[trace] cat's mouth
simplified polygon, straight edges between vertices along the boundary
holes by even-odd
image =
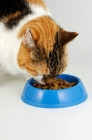
[[[33,78],[39,83],[43,85],[48,84],[50,84],[54,82],[56,75],[40,75]]]
[[[55,76],[53,75],[43,75],[43,77],[41,81],[46,84],[50,84],[51,83],[55,80]]]

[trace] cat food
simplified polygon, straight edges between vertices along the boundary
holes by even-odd
[[[52,90],[57,89],[63,89],[67,88],[72,87],[75,85],[75,82],[72,82],[70,83],[66,81],[59,78],[57,79],[56,79],[52,82],[54,83],[47,83],[44,85],[41,84],[36,82],[36,83],[33,84],[34,87],[44,89],[54,89]]]

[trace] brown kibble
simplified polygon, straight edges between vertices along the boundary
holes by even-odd
[[[52,86],[48,89],[53,89],[55,87],[53,86]]]
[[[75,82],[71,82],[73,83],[70,83],[68,87],[71,87],[75,85]]]
[[[69,86],[70,84],[70,83],[64,80],[64,85],[67,86],[65,85]]]
[[[61,85],[61,87],[62,89],[67,88],[65,86]]]
[[[40,88],[44,89],[48,89],[50,87],[46,85],[45,85]]]
[[[71,82],[71,83],[66,81],[59,78],[58,79],[54,79],[53,83],[49,83],[49,82],[44,85],[40,85],[42,84],[36,82],[36,83],[33,84],[34,87],[44,89],[53,89],[54,90],[59,89],[63,89],[72,87],[77,84],[75,82]],[[48,81],[49,81],[49,80],[48,79]]]
[[[38,88],[42,88],[42,86],[41,85],[37,85]]]
[[[53,85],[54,88],[52,89],[58,89],[59,87],[58,83],[54,82]]]
[[[35,88],[37,85],[37,83],[34,83]]]

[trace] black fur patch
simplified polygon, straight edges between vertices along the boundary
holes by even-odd
[[[17,12],[20,12],[21,13],[18,17],[11,19],[3,24],[7,25],[6,26],[6,27],[11,29],[18,24],[20,20],[30,13],[32,13],[31,8],[30,10],[29,5],[27,1],[25,0],[0,0],[0,20],[4,21],[2,20],[5,18],[7,18],[7,16],[11,15]]]
[[[49,54],[49,57],[47,63],[50,70],[50,74],[52,75],[56,75],[59,74],[61,67],[62,64],[60,63],[62,63],[61,60],[64,52],[62,44],[62,38],[60,34],[59,33],[58,31],[56,34],[55,40],[55,44],[53,46],[53,52],[52,50]]]

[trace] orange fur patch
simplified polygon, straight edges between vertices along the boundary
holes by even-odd
[[[26,48],[23,44],[22,42],[18,56],[18,63],[20,67],[20,68],[24,69],[29,73],[34,76],[39,76],[37,75],[47,73],[48,75],[49,71],[46,64],[45,63],[38,65],[36,63],[32,62],[31,58],[30,57],[30,51],[27,47]]]
[[[55,37],[56,33],[58,30],[58,26],[51,18],[47,17],[42,17],[38,18],[34,20],[30,21],[26,24],[24,25],[20,31],[18,36],[19,38],[23,37],[23,34],[25,34],[27,28],[31,28],[29,29],[31,30],[34,41],[38,47],[44,47],[44,48],[47,53],[53,49],[53,45],[55,41]],[[18,58],[18,62],[20,67],[26,69],[31,73],[35,75],[37,74],[36,72],[32,72],[32,70],[37,70],[37,73],[39,70],[39,73],[48,73],[48,69],[46,65],[44,63],[44,66],[40,67],[35,64],[33,65],[31,62],[30,50],[26,47],[28,46],[24,46],[22,42],[22,44],[19,52]]]
[[[26,0],[31,4],[38,5],[42,6],[46,11],[46,6],[43,0]]]
[[[46,16],[44,16],[39,18],[38,18],[34,20],[30,21],[26,24],[24,25],[20,31],[18,36],[19,38],[23,36],[23,34],[25,34],[27,28],[30,28],[31,31],[33,36],[34,41],[37,43],[37,46],[44,47],[47,52],[53,49],[53,45],[55,41],[55,35],[58,30],[58,25],[50,18]]]
[[[22,42],[18,56],[18,62],[19,66],[23,69],[25,69],[31,74],[35,76],[37,75],[36,71],[36,67],[33,65],[32,65],[30,57],[30,52],[28,48],[23,45],[23,44]]]

